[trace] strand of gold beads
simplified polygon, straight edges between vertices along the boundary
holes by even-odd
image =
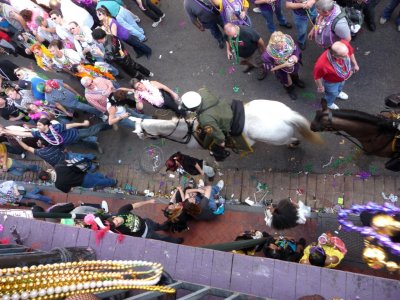
[[[172,293],[176,291],[172,288],[161,286],[155,286],[161,277],[163,269],[162,264],[143,261],[83,261],[77,262],[42,265],[27,267],[6,268],[0,270],[0,295],[2,300],[24,300],[29,298],[50,299],[62,298],[70,295],[93,292],[97,292],[120,289],[137,289],[156,290],[161,292]],[[141,267],[149,268],[149,270],[134,270]],[[131,279],[123,279],[127,277],[131,277]]]

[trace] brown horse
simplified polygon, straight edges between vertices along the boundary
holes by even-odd
[[[396,132],[398,131],[393,125],[393,121],[386,113],[378,116],[371,115],[367,113],[354,110],[331,110],[327,108],[326,101],[322,101],[322,110],[317,111],[315,117],[310,126],[311,130],[315,132],[327,131],[331,131],[348,139],[354,143],[363,150],[365,154],[383,157],[392,157],[395,152]],[[358,145],[351,137],[359,141]],[[347,133],[347,135],[342,133],[341,132]]]

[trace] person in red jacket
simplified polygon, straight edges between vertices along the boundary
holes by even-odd
[[[324,94],[324,98],[327,102],[329,109],[338,109],[340,108],[333,102],[338,98],[344,100],[348,100],[348,95],[342,91],[344,85],[346,80],[349,79],[352,74],[360,70],[354,55],[354,51],[347,40],[341,40],[333,44],[331,48],[326,50],[318,59],[314,67],[314,77],[317,87],[317,91]]]

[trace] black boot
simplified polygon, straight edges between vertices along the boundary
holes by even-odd
[[[294,84],[300,88],[305,88],[305,83],[301,80],[300,79],[298,74],[291,74],[291,77]]]
[[[297,95],[294,90],[294,86],[293,84],[289,86],[285,86],[285,88],[287,92],[292,100],[296,100],[297,99]]]

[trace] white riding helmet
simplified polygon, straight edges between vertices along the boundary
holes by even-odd
[[[198,93],[194,91],[189,91],[182,95],[181,100],[182,100],[182,104],[188,109],[191,110],[196,108],[201,104],[202,100],[201,95]]]

